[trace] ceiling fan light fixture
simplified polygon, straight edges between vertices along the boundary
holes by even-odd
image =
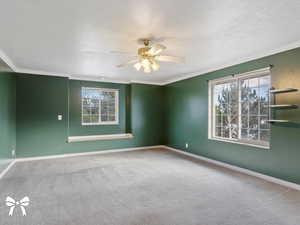
[[[160,69],[160,66],[157,62],[153,61],[152,62],[151,66],[154,72],[155,71],[156,71]]]
[[[148,54],[153,55],[157,55],[161,53],[162,51],[166,49],[167,48],[163,45],[159,44],[154,44],[156,45],[151,46],[150,51],[149,49]]]
[[[144,46],[140,48],[139,47],[137,51],[137,55],[134,60],[130,60],[125,63],[119,65],[116,67],[123,67],[129,65],[133,65],[134,68],[138,71],[144,71],[145,73],[149,73],[153,71],[156,71],[160,69],[160,66],[159,61],[166,62],[184,63],[184,58],[175,56],[161,55],[161,54],[166,48],[167,47],[161,44],[155,44],[151,45],[150,40],[146,39],[141,39],[141,41],[143,41]]]
[[[141,71],[140,70],[142,66],[143,65],[139,62],[135,64],[134,65],[134,66],[137,71]]]
[[[141,63],[144,67],[149,67],[151,63],[150,63],[149,59],[145,58],[147,59],[143,59]]]
[[[149,73],[152,72],[151,69],[150,65],[146,66],[144,66],[144,71],[145,73]]]

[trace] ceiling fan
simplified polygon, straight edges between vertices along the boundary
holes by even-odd
[[[138,49],[137,56],[136,58],[128,61],[128,62],[118,65],[116,66],[118,67],[122,67],[127,66],[133,64],[133,65],[137,71],[140,71],[142,68],[145,73],[148,73],[159,70],[160,66],[157,61],[168,62],[182,63],[184,62],[184,58],[183,57],[171,56],[161,55],[161,54],[166,48],[163,44],[158,44],[150,45],[151,40],[145,39],[141,41],[143,41],[144,47]]]

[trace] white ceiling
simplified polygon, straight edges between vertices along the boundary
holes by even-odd
[[[52,0],[48,1],[38,0],[3,0],[0,9],[0,57],[16,71],[52,75],[70,76],[74,78],[126,82],[135,81],[147,83],[163,84],[242,62],[300,46],[300,0],[254,0],[250,1],[232,0],[127,0]],[[130,59],[128,55],[112,54],[111,51],[125,51],[134,53],[139,46],[136,40],[149,36],[164,40],[162,43],[168,47],[166,54],[186,57],[186,64],[161,63],[161,69],[157,72],[147,74],[135,71],[134,67],[118,68],[114,66]]]

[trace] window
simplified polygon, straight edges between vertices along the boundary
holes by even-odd
[[[269,120],[270,114],[269,106],[270,102],[269,92],[271,83],[270,78],[270,73],[269,68],[250,72],[248,73],[210,81],[210,103],[209,136],[211,139],[215,139],[263,147],[269,148],[270,134],[270,126],[267,120]]]
[[[114,89],[90,88],[86,87],[82,87],[81,95],[82,101],[82,125],[101,125],[118,124],[118,117],[119,119],[118,110],[118,90]]]

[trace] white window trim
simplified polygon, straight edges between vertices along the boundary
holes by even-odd
[[[119,89],[100,88],[87,87],[81,87],[81,91],[84,89],[94,90],[105,91],[111,91],[115,92],[115,118],[116,120],[112,122],[106,122],[88,123],[83,123],[83,109],[82,94],[81,97],[81,125],[84,126],[89,126],[106,125],[118,125],[119,123]],[[101,110],[101,108],[99,104],[99,110],[100,112]],[[101,119],[101,113],[99,112],[99,116]]]
[[[249,146],[266,149],[270,149],[270,143],[266,143],[254,141],[253,142],[239,139],[218,138],[214,136],[214,127],[215,120],[213,119],[214,113],[214,109],[212,109],[213,93],[212,94],[213,89],[212,87],[217,84],[219,84],[242,78],[245,79],[245,78],[258,77],[268,75],[272,74],[271,73],[271,67],[268,67],[260,69],[244,73],[236,74],[212,80],[209,80],[208,89],[208,139],[213,140],[239,144]]]

